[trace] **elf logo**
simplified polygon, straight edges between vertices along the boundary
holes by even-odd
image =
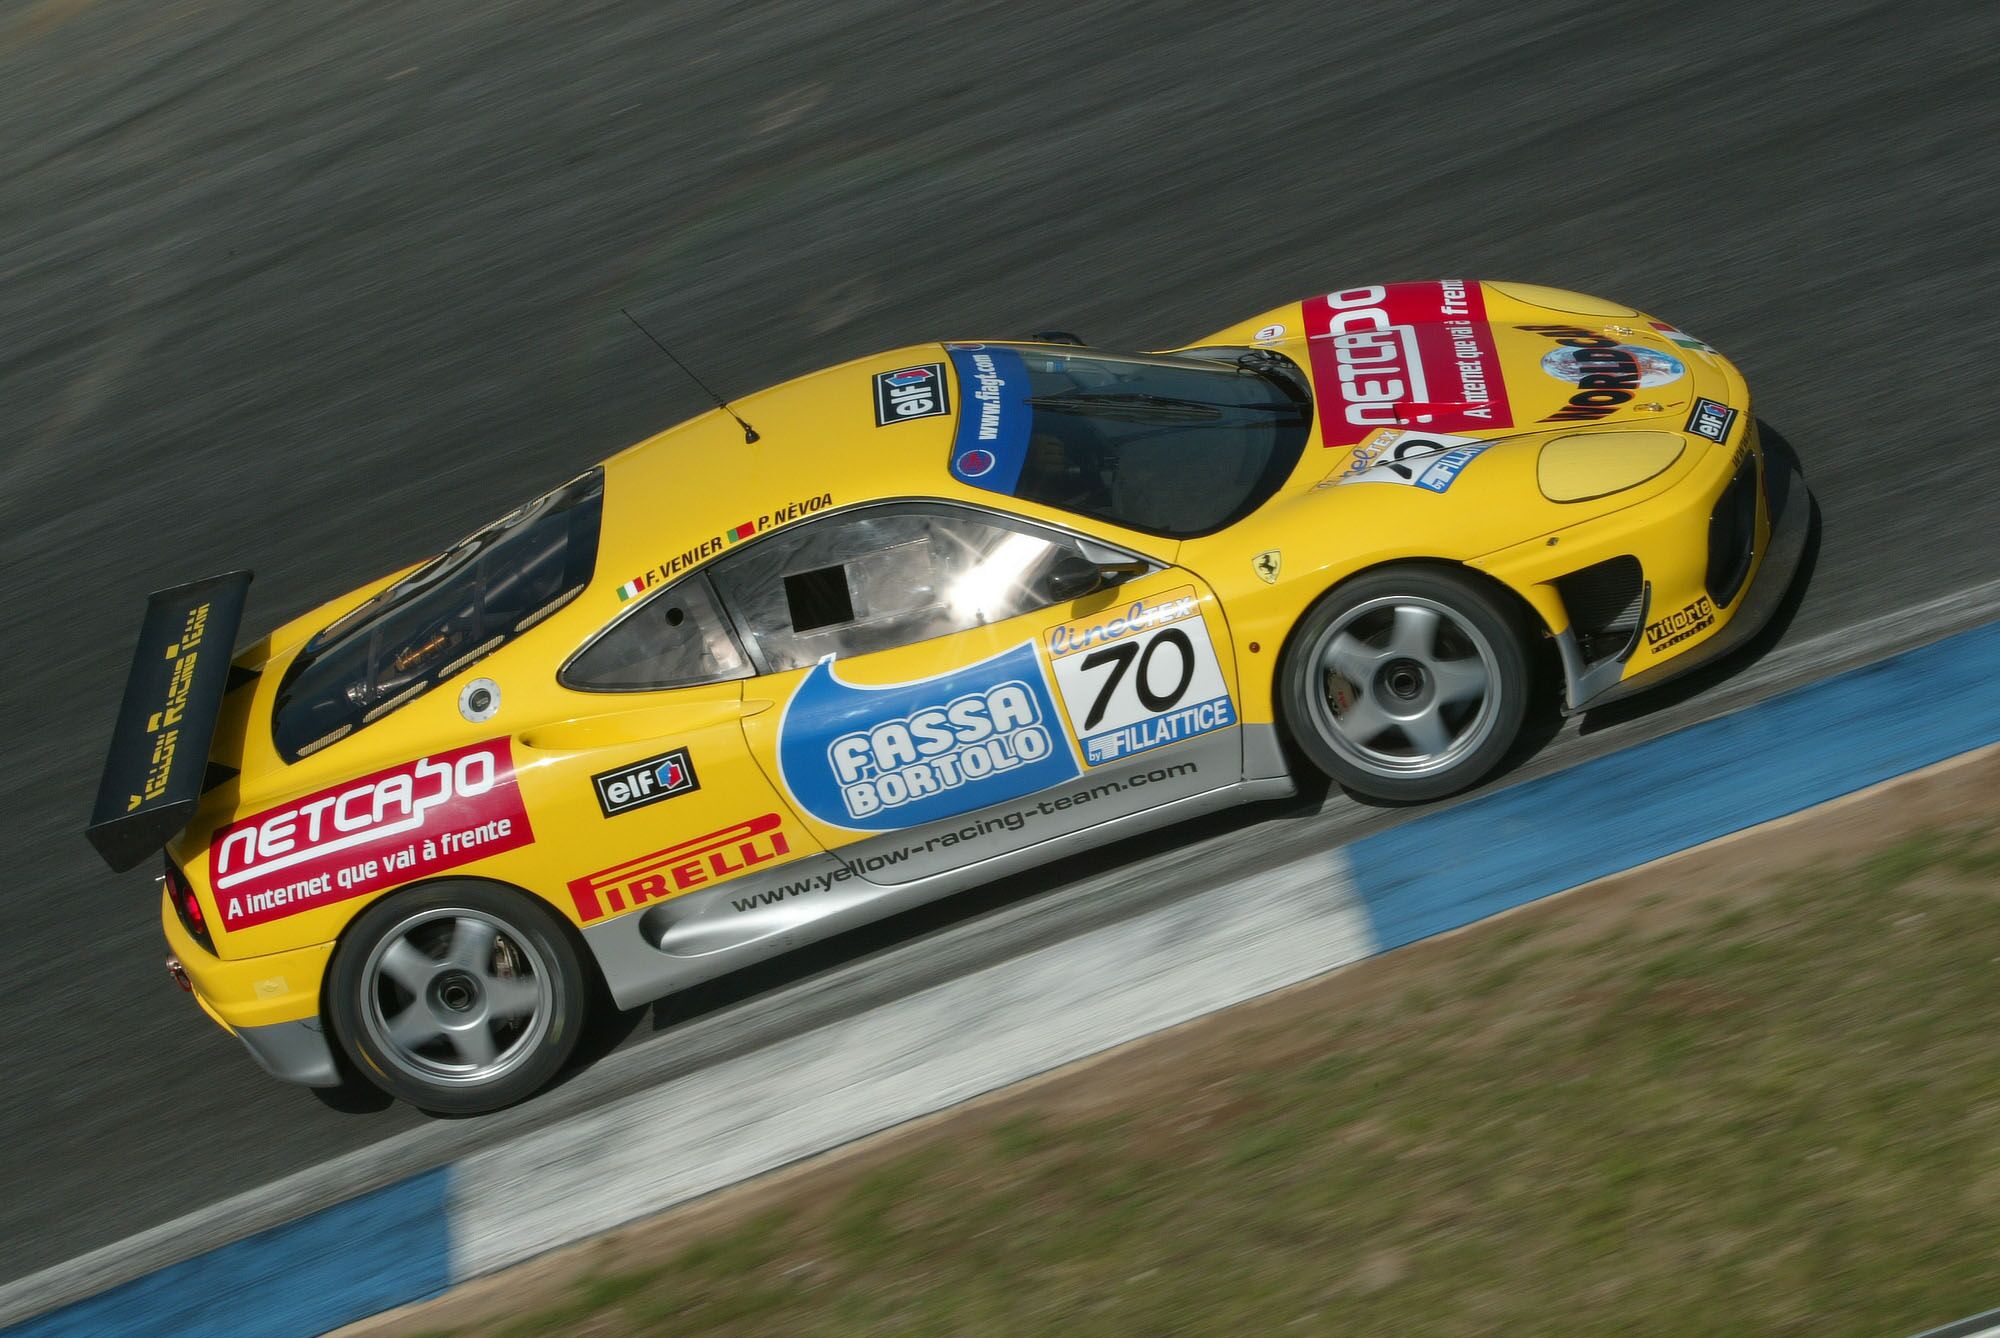
[[[607,819],[700,788],[686,748],[682,747],[591,777],[601,812]]]
[[[874,378],[875,419],[877,427],[911,419],[946,415],[949,411],[949,397],[942,363],[935,363],[909,367],[878,374]]]

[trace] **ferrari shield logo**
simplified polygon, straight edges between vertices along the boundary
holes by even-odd
[[[1258,577],[1267,584],[1275,584],[1280,572],[1281,562],[1281,554],[1279,550],[1266,550],[1254,556],[1252,560],[1253,570]]]

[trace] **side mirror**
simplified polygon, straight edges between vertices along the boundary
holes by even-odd
[[[1053,602],[1066,602],[1083,597],[1102,587],[1107,575],[1099,565],[1074,550],[1064,549],[1058,553],[1045,579],[1046,590]]]
[[[1065,549],[1058,553],[1046,578],[1046,587],[1053,602],[1065,602],[1086,596],[1123,578],[1145,574],[1150,565],[1109,547],[1087,541],[1080,541],[1077,550]]]

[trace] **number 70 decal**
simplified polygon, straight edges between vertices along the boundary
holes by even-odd
[[[1046,634],[1063,706],[1088,764],[1094,766],[1236,723],[1233,706],[1193,588],[1185,588],[1135,602],[1118,612],[1063,625]]]

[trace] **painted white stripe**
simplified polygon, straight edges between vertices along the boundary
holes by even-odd
[[[1355,962],[1375,951],[1367,918],[1350,884],[1344,853],[1317,853],[1272,871],[1018,957],[630,1097],[595,1115],[540,1132],[460,1162],[453,1183],[453,1276],[471,1278],[1133,1039]]]

